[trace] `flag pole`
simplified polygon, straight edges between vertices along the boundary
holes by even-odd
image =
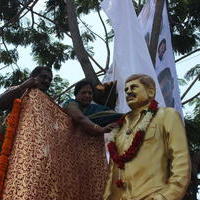
[[[162,16],[164,5],[165,0],[157,0],[156,4],[154,17],[152,30],[150,43],[149,48],[150,55],[152,60],[152,62],[155,68],[156,56],[157,48],[159,37],[161,26]]]

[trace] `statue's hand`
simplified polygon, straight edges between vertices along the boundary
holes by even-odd
[[[144,199],[147,200],[166,200],[166,198],[160,194],[158,193],[154,193],[156,194],[153,194],[149,196],[146,198]]]

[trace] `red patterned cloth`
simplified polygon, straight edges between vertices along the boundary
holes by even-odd
[[[9,163],[9,166],[3,192],[3,200],[101,200],[105,182],[107,166],[106,162],[104,146],[104,140],[103,136],[99,137],[92,137],[83,132],[80,127],[73,125],[72,121],[69,116],[64,113],[51,99],[39,90],[34,89],[23,98],[23,103],[16,137]]]

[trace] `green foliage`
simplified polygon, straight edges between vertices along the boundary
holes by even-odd
[[[170,21],[172,26],[172,38],[174,49],[177,53],[181,53],[182,54],[187,53],[197,46],[199,43],[199,35],[198,35],[200,28],[200,15],[197,13],[200,13],[200,5],[199,0],[185,0],[183,1],[171,0],[169,4]]]
[[[73,50],[71,46],[67,45],[62,45],[64,44],[57,42],[51,43],[44,42],[46,43],[37,42],[39,43],[34,43],[32,47],[32,53],[34,57],[35,60],[41,65],[51,66],[55,68],[56,69],[60,69],[62,62],[64,62],[70,58],[68,57],[72,58],[72,50]]]
[[[89,32],[88,30],[86,31],[82,34],[82,36],[83,42],[87,44],[89,42],[94,42],[94,41],[96,38],[94,34]]]
[[[4,28],[4,32],[2,36],[3,36],[4,40],[8,43],[6,44],[11,44],[15,46],[16,46],[20,45],[25,47],[30,44],[31,44],[30,35],[30,33],[31,29],[29,28],[18,27],[16,30],[16,28],[8,27],[9,28]]]
[[[56,99],[56,102],[60,105],[61,105],[69,99],[71,98],[72,94],[72,92],[70,91],[65,92],[65,91],[69,86],[69,82],[63,79],[58,75],[56,75],[53,79],[52,84],[51,82],[51,87],[49,88],[48,93],[53,99]],[[63,95],[60,95],[61,94]]]
[[[187,81],[183,79],[178,79],[178,84],[181,86],[183,86],[187,84]]]
[[[0,74],[0,88],[8,88],[12,86],[18,85],[25,81],[29,76],[29,72],[28,69],[24,69],[24,70],[17,69],[17,70],[12,71],[14,72],[9,72],[4,75],[4,76]]]
[[[53,20],[55,23],[56,24],[52,24],[52,31],[54,31],[56,35],[56,37],[60,39],[64,39],[64,32],[69,32],[69,28],[68,23],[66,16],[67,16],[66,13],[67,13],[65,9],[64,1],[62,0],[49,0],[47,1],[46,2],[46,7],[45,12],[47,13],[46,16]]]
[[[197,157],[200,151],[200,104],[199,104],[195,106],[198,108],[198,112],[195,113],[194,116],[186,116],[185,123],[186,130],[188,141],[191,158],[192,166],[191,183],[190,181],[189,187],[185,196],[183,200],[194,199],[192,200],[197,200],[197,196],[199,181],[197,177],[197,176],[200,172],[200,160],[199,156]]]
[[[18,53],[16,49],[10,50],[4,50],[0,49],[0,63],[2,63],[6,65],[9,65],[16,62],[18,59]]]
[[[195,200],[197,199],[196,195],[198,190],[199,181],[197,178],[197,174],[199,174],[200,172],[200,158],[198,154],[200,153],[200,98],[194,98],[190,103],[194,108],[192,114],[185,117],[185,124],[188,141],[189,147],[192,163],[192,172],[191,181],[186,195],[184,198],[184,200],[192,199]],[[200,75],[200,66],[199,64],[188,70],[188,71],[185,75],[185,80],[186,84],[189,81],[194,79]]]
[[[17,13],[19,10],[20,6],[19,1],[15,0],[1,0],[0,3],[0,20],[4,20],[7,21],[14,17]]]
[[[7,0],[0,0],[0,21],[1,19],[0,36],[6,45],[12,45],[5,49],[2,45],[0,48],[0,62],[6,65],[10,65],[18,61],[18,56],[17,47],[21,46],[25,47],[29,45],[32,49],[32,54],[34,59],[38,64],[51,66],[59,70],[62,64],[69,59],[75,59],[76,55],[72,46],[66,43],[65,34],[69,34],[69,29],[67,17],[67,13],[65,9],[65,5],[63,0],[47,0],[44,8],[40,11],[40,15],[38,18],[33,12],[32,18],[20,18],[17,14],[23,9],[23,5],[29,1]],[[200,7],[199,0],[185,0],[183,1],[171,0],[169,4],[170,19],[173,32],[173,40],[174,50],[178,53],[186,53],[197,47],[199,40],[200,14]],[[79,16],[86,15],[92,11],[96,11],[100,9],[99,2],[98,0],[73,0],[75,4],[78,17]],[[82,39],[87,50],[93,54],[92,45],[96,38],[93,33],[87,30],[82,30]],[[144,3],[144,1],[133,1],[137,14],[141,10]],[[107,41],[111,41],[113,34],[112,29],[108,37],[111,38]],[[14,45],[14,50],[12,47]]]
[[[32,50],[33,61],[34,60],[40,65],[46,65],[54,68],[59,70],[62,64],[69,59],[76,59],[76,55],[74,50],[71,44],[66,44],[66,38],[63,36],[69,32],[68,24],[64,1],[50,0],[46,2],[46,6],[40,13],[40,15],[45,17],[38,17],[26,18],[26,20],[17,18],[14,14],[8,18],[2,17],[2,32],[0,26],[0,37],[4,42],[5,46],[0,46],[0,63],[7,65],[11,65],[17,62],[18,58],[18,51],[17,47],[21,46],[25,47],[30,46]],[[92,49],[91,43],[95,41],[95,35],[87,30],[82,30],[82,38],[85,46],[89,53],[92,54],[94,53]],[[28,2],[26,1],[21,1],[22,4],[20,4],[14,9],[14,3],[10,5],[9,0],[5,1],[11,7],[8,9],[13,9],[13,13],[16,8],[19,12],[23,8],[23,4]],[[7,22],[7,21],[15,19],[12,24]],[[3,17],[5,11],[0,10]],[[89,8],[94,7],[94,1]],[[14,45],[15,47],[14,49],[10,49]],[[86,2],[82,1],[83,4],[90,2]],[[34,12],[32,16],[35,16]],[[5,27],[4,25],[7,23]]]
[[[76,4],[77,12],[78,15],[83,14],[88,14],[92,11],[96,11],[94,10],[99,9],[99,1],[97,0],[74,0],[75,6]]]
[[[189,81],[189,80],[193,79],[193,78],[198,76],[200,79],[200,64],[198,64],[196,65],[189,70],[188,71],[185,75],[185,79]]]
[[[194,117],[188,116],[187,115],[185,121],[186,125],[187,137],[188,137],[189,145],[191,153],[193,153],[199,151],[200,151],[200,122],[199,124],[200,118],[199,120],[200,115],[199,110]]]

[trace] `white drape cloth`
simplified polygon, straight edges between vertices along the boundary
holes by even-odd
[[[114,46],[114,51],[113,62],[106,75],[105,76],[103,81],[106,82],[117,80],[117,86],[118,98],[117,102],[116,111],[121,112],[126,112],[130,110],[130,109],[127,105],[125,98],[125,94],[124,89],[125,81],[130,75],[139,73],[146,74],[150,76],[155,80],[157,93],[156,95],[156,99],[159,103],[160,106],[165,106],[164,100],[160,89],[155,71],[153,67],[147,46],[145,42],[144,36],[138,21],[133,5],[131,0],[104,0],[101,5],[101,6],[109,18],[110,18],[115,35]]]

